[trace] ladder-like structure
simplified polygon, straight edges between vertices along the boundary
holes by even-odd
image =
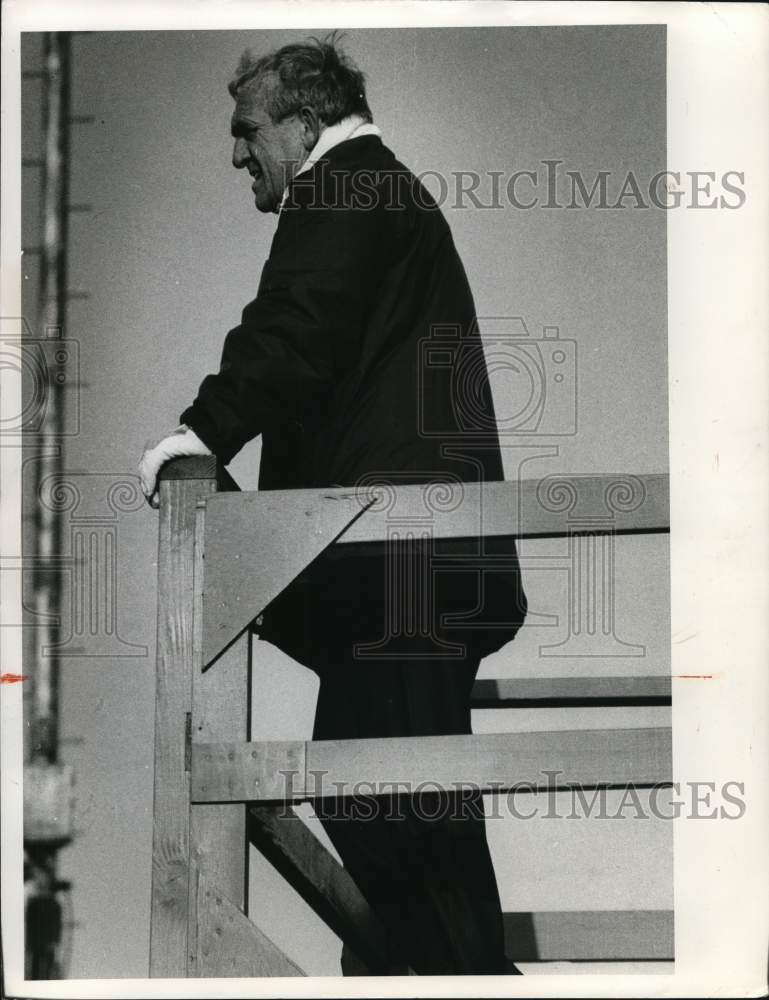
[[[646,787],[671,783],[671,744],[669,727],[334,741],[252,741],[249,732],[251,626],[262,610],[328,545],[383,541],[394,519],[424,528],[435,538],[498,536],[569,538],[588,580],[588,597],[571,616],[570,629],[577,644],[588,635],[615,642],[611,597],[601,606],[598,591],[613,581],[613,535],[627,533],[663,533],[669,530],[667,476],[556,476],[516,483],[446,484],[388,488],[241,492],[213,458],[185,458],[168,463],[160,477],[154,813],[150,972],[151,977],[298,976],[304,973],[247,916],[247,843],[254,843],[355,954],[362,972],[387,972],[382,928],[352,879],[289,806],[329,792],[348,796],[361,780],[385,790],[394,779],[448,788],[467,782],[496,794],[513,788]],[[605,912],[506,914],[506,936],[510,960],[671,960],[674,952],[671,911],[612,911]],[[474,704],[480,707],[670,703],[670,677],[650,676],[531,678],[475,682]]]

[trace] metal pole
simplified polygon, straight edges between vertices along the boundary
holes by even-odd
[[[61,528],[50,491],[62,469],[63,388],[55,378],[55,368],[44,365],[41,372],[46,384],[39,387],[45,407],[38,433],[39,458],[35,465],[34,519],[35,523],[33,600],[36,624],[31,645],[33,649],[32,694],[25,708],[29,713],[29,765],[53,769],[58,759],[59,727],[59,658],[56,652],[57,628],[55,623],[61,612],[61,582],[55,559],[60,553]],[[67,260],[70,70],[70,37],[68,33],[47,33],[44,38],[43,100],[44,153],[43,158],[43,234],[38,319],[44,339],[60,339],[66,322],[67,288]],[[62,976],[62,939],[63,925],[62,894],[69,886],[58,879],[58,842],[25,842],[25,878],[31,889],[25,908],[25,975],[34,979],[56,979]]]
[[[34,592],[35,613],[41,626],[37,633],[31,741],[31,759],[54,763],[58,756],[59,659],[55,652],[56,626],[52,623],[60,613],[61,583],[59,573],[53,566],[60,549],[60,526],[54,503],[42,495],[47,483],[48,489],[62,469],[61,429],[63,425],[64,392],[47,370],[48,384],[44,387],[46,404],[40,430],[41,458],[36,464],[35,513],[36,565],[41,568],[37,571]],[[43,120],[44,128],[43,237],[39,307],[40,324],[44,338],[60,338],[66,322],[67,291],[68,179],[69,168],[70,38],[68,33],[47,33],[44,42],[44,71]]]

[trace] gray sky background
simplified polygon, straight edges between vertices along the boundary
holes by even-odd
[[[67,335],[79,339],[81,352],[80,433],[67,444],[66,467],[71,473],[133,474],[145,440],[171,430],[205,374],[217,367],[223,336],[254,294],[277,220],[255,213],[247,175],[231,170],[227,81],[243,47],[272,48],[312,32],[83,33],[75,37],[73,113],[95,115],[95,123],[72,132],[72,201],[91,203],[93,212],[71,217],[70,285],[91,295],[71,302]],[[590,181],[598,170],[611,170],[615,192],[629,169],[644,183],[665,166],[665,29],[652,27],[365,30],[349,32],[345,46],[367,74],[370,104],[386,144],[414,171],[543,171],[542,159],[558,159]],[[529,459],[525,474],[667,471],[666,215],[661,210],[485,210],[444,206],[482,317],[523,317],[534,338],[550,325],[577,344],[578,431],[558,443],[556,457]],[[119,630],[124,641],[148,646],[149,656],[69,658],[62,665],[64,758],[77,769],[77,839],[62,855],[63,874],[72,879],[76,922],[70,976],[144,976],[147,971],[153,750],[156,512],[145,508],[121,515],[118,534]],[[672,832],[669,824],[494,820],[488,829],[506,910],[670,908],[672,904]],[[539,648],[565,635],[540,617],[566,608],[564,573],[533,571],[525,579],[533,615],[516,642],[482,664],[482,676],[667,672],[669,625],[667,539],[637,536],[617,541],[616,631],[623,640],[646,646],[645,658],[573,660],[543,656]],[[264,929],[311,974],[338,974],[339,945],[335,938],[258,858],[254,858],[252,909]],[[264,644],[258,644],[254,677],[254,737],[307,737],[311,726],[315,685],[311,675]],[[566,726],[562,712],[476,712],[476,732]],[[591,709],[567,725],[615,727],[667,721],[666,710]],[[39,139],[39,89],[30,81],[24,93],[24,154],[34,155]],[[24,190],[25,243],[39,243],[39,190],[29,177]],[[259,446],[254,441],[230,467],[243,489],[256,486]],[[35,260],[24,266],[27,315],[34,315]],[[561,554],[563,542],[528,543],[521,554]],[[506,449],[506,475],[514,475],[524,448]],[[504,381],[495,386],[498,415],[510,411]],[[24,66],[38,59],[39,36],[27,38]]]

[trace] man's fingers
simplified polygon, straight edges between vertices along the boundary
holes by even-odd
[[[149,501],[155,491],[157,476],[162,460],[160,455],[154,450],[145,451],[139,464],[139,471],[142,490]]]
[[[142,492],[148,497],[152,494],[155,484],[155,476],[145,464],[140,467],[140,477]]]

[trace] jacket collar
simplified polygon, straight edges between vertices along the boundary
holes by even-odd
[[[310,170],[331,148],[350,139],[372,135],[381,137],[381,130],[372,123],[367,122],[361,115],[350,115],[337,123],[324,129],[305,162],[295,175],[295,177]],[[284,191],[278,211],[282,210],[288,195],[288,185]]]

